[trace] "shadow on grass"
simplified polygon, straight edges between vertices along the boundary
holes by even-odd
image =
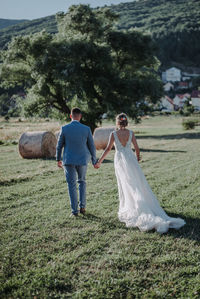
[[[187,153],[187,151],[177,150],[167,150],[153,149],[146,149],[140,148],[140,151],[143,152],[156,152],[165,153],[169,153],[171,152],[174,153],[172,152],[177,153]]]
[[[47,171],[44,173],[40,174],[38,174],[38,173],[31,176],[26,177],[12,178],[7,180],[1,181],[0,182],[0,186],[11,186],[17,184],[26,182],[31,181],[35,178],[38,178],[39,175],[42,177],[42,176],[46,176],[50,175],[56,171],[53,170],[49,170],[51,171]]]
[[[108,220],[108,218],[102,217],[100,217],[90,213],[86,213],[83,217],[82,219],[88,221],[88,220],[94,222],[99,223],[103,228],[108,229],[108,228],[111,229],[115,230],[116,229],[124,228],[124,224],[120,222],[119,221],[117,218],[114,220],[112,219]]]
[[[183,238],[192,240],[200,242],[200,219],[198,218],[186,217],[179,214],[170,213],[170,217],[180,218],[184,219],[186,223],[183,227],[178,230],[174,229],[169,229],[169,230],[166,234],[173,236],[175,238]],[[97,216],[93,214],[89,213],[88,213],[84,215],[83,220],[88,221],[99,223],[105,230],[109,229],[112,230],[119,229],[128,230],[132,229],[131,230],[135,229],[139,231],[138,228],[127,228],[124,223],[122,223],[116,218],[114,221],[113,219],[109,220],[106,218]],[[157,233],[153,230],[149,231],[145,233]]]
[[[176,238],[180,238],[181,237],[183,238],[192,240],[200,242],[200,218],[186,217],[179,214],[170,213],[170,217],[181,218],[185,220],[186,224],[180,230],[170,229],[168,233],[169,234]]]
[[[57,159],[54,157],[45,157],[43,158],[38,158],[41,160],[54,161]]]
[[[194,132],[192,133],[184,133],[178,134],[162,135],[148,135],[136,136],[137,139],[166,139],[166,140],[170,139],[174,140],[175,139],[200,139],[200,133],[196,132],[194,134]]]
[[[113,160],[104,159],[103,163],[106,163],[104,164],[109,163],[113,163]]]

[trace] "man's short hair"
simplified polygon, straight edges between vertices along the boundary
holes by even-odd
[[[82,114],[81,110],[77,107],[73,108],[72,107],[71,114],[72,115],[78,115]]]

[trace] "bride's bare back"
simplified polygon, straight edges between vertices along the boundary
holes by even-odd
[[[129,139],[130,131],[126,129],[121,130],[121,129],[117,131],[116,132],[117,136],[121,144],[125,147]]]
[[[116,133],[120,143],[122,144],[122,146],[126,147],[126,145],[129,139],[130,133],[131,135],[130,130],[126,129],[122,129],[120,128]],[[113,145],[115,140],[114,138],[114,134],[112,133],[111,133],[107,146],[105,150],[102,154],[96,165],[98,167],[100,167],[101,164],[105,158],[112,148]],[[132,137],[131,142],[133,143],[135,150],[138,162],[140,159],[140,151],[135,137],[133,131],[132,133]]]

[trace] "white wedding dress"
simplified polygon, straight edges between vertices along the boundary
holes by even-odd
[[[126,146],[123,146],[119,140],[116,132],[114,130],[115,148],[116,152],[115,153],[114,163],[116,176],[118,185],[119,199],[119,209],[118,216],[120,221],[125,223],[127,227],[138,227],[142,231],[146,231],[154,229],[159,233],[163,233],[167,232],[169,228],[173,228],[178,229],[184,225],[185,221],[180,218],[175,218],[169,217],[161,207],[157,199],[151,189],[133,152],[131,147],[132,131],[129,131],[129,138]]]

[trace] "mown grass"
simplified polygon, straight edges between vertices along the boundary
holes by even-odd
[[[181,117],[158,117],[147,119],[137,126],[130,125],[135,131],[143,157],[141,166],[153,190],[156,194],[161,204],[169,215],[183,217],[187,223],[181,230],[171,230],[164,236],[154,232],[143,233],[136,229],[129,229],[117,220],[118,202],[117,188],[113,165],[114,151],[108,156],[106,161],[98,171],[89,165],[87,176],[87,215],[74,219],[70,218],[70,207],[64,175],[62,171],[57,169],[55,161],[42,159],[34,160],[25,160],[19,156],[17,147],[14,143],[9,145],[9,140],[14,140],[14,122],[7,123],[8,133],[7,139],[8,145],[0,145],[1,220],[0,260],[1,268],[0,298],[7,298],[172,298],[199,298],[200,294],[200,211],[200,158],[199,154],[200,138],[200,130],[197,128],[186,133],[181,126]],[[32,127],[32,123],[22,124],[17,128],[16,135],[18,138],[25,127]],[[58,129],[58,123],[43,123],[43,127],[50,127],[53,131]],[[41,130],[41,124],[35,122],[33,130]],[[1,139],[5,140],[6,131]]]

